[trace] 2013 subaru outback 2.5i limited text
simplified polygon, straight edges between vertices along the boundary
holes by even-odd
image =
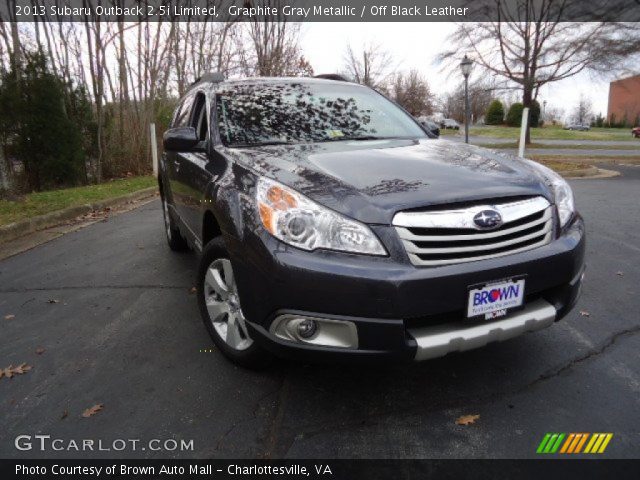
[[[566,315],[578,299],[584,270],[585,234],[583,221],[575,210],[572,190],[560,176],[537,163],[469,145],[436,138],[400,107],[372,89],[344,81],[310,78],[255,79],[227,81],[212,73],[196,82],[179,103],[164,142],[159,181],[168,243],[173,250],[192,248],[201,251],[197,283],[198,307],[213,341],[225,355],[243,366],[263,366],[271,354],[306,359],[427,359],[480,346],[548,326]]]

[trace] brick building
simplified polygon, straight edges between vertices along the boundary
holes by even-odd
[[[640,124],[640,75],[636,75],[628,78],[618,80],[610,83],[609,94],[607,119],[611,122],[619,123],[625,121],[628,126]]]

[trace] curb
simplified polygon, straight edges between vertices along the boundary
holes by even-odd
[[[71,207],[2,226],[0,226],[0,243],[6,242],[39,230],[53,227],[95,210],[101,210],[106,208],[144,199],[156,195],[158,191],[157,187],[151,187],[139,191],[89,204],[82,205]]]
[[[561,172],[561,176],[565,178],[577,178],[592,177],[598,175],[599,169],[594,166],[589,166],[591,167],[569,170]]]

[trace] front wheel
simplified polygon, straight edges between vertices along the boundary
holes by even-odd
[[[253,341],[247,328],[247,323],[241,308],[239,295],[231,262],[221,236],[208,243],[203,252],[198,273],[197,296],[202,319],[213,341],[225,356],[234,362],[248,368],[260,368],[266,366],[269,362],[270,358],[269,354]]]

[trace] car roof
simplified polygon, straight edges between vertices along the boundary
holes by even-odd
[[[331,85],[349,85],[355,87],[368,88],[364,86],[356,83],[346,81],[309,77],[250,77],[239,79],[231,79],[219,82],[204,81],[194,84],[190,90],[194,88],[200,88],[212,91],[217,91],[229,87],[239,87],[247,85],[269,85],[286,83]]]

